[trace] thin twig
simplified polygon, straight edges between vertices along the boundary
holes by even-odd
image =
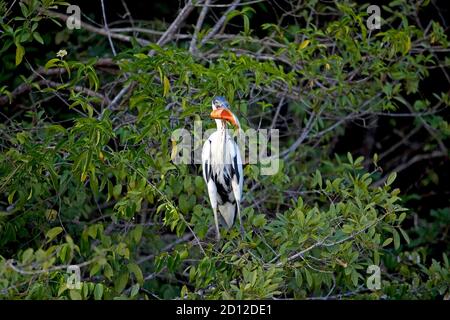
[[[117,55],[116,52],[113,42],[112,43],[111,33],[108,26],[106,15],[105,11],[104,0],[101,0],[101,4],[103,17],[104,23],[104,27],[107,34],[108,41],[109,41],[112,52],[115,57]]]
[[[429,154],[425,154],[417,155],[415,156],[405,163],[402,163],[390,171],[390,172],[394,172],[398,173],[405,170],[406,169],[416,163],[421,161],[426,160],[447,156],[447,154],[439,150],[436,150]],[[376,181],[371,185],[374,187],[378,187],[382,185],[388,178],[390,174],[386,174],[384,177]]]
[[[298,139],[287,149],[282,152],[281,155],[285,159],[289,154],[297,149],[303,142],[307,137],[313,126],[314,122],[314,121],[320,114],[322,110],[322,108],[319,112],[315,112],[313,111],[310,116],[306,125]]]
[[[65,73],[68,71],[64,68],[54,68],[46,70],[44,67],[39,67],[27,80],[27,82],[20,85],[13,90],[10,97],[5,95],[0,97],[0,105],[4,105],[9,103],[19,96],[33,89],[31,83],[39,77],[46,76],[60,75]],[[99,59],[95,64],[96,67],[115,66],[115,63],[110,59],[106,58],[104,59]],[[109,99],[101,95],[100,97],[106,100],[109,104]],[[77,88],[81,89],[81,87]],[[77,90],[75,91],[81,91]]]
[[[160,38],[157,43],[157,44],[161,46],[169,42],[172,38],[175,32],[177,31],[181,24],[188,16],[194,7],[191,0],[188,1],[188,2],[179,14],[166,31]],[[120,90],[120,91],[113,99],[110,105],[104,110],[102,112],[100,116],[102,116],[106,110],[113,110],[120,102],[122,98],[130,89],[134,83],[130,82]],[[152,56],[156,53],[152,49],[148,54],[148,56]],[[128,74],[125,74],[125,77],[128,78]]]
[[[209,6],[211,0],[206,0],[204,6],[203,6],[196,24],[193,36],[191,40],[189,50],[191,54],[195,53],[197,43],[198,35],[200,31],[207,13],[208,11],[208,4]]]
[[[272,121],[271,128],[274,128],[276,124],[282,105],[283,106],[285,99],[286,98],[282,97],[279,102],[277,108],[277,109]]]
[[[8,266],[16,272],[17,272],[23,275],[36,275],[51,272],[62,270],[66,269],[71,266],[76,266],[80,268],[84,267],[93,263],[99,260],[102,257],[97,257],[95,258],[87,261],[76,265],[59,265],[51,268],[38,270],[30,271],[16,266],[17,261],[13,259],[9,259],[6,263],[7,267]]]
[[[157,42],[157,45],[162,46],[166,44],[170,41],[171,41],[173,36],[175,33],[179,28],[181,24],[187,17],[194,8],[192,0],[188,0],[188,1],[179,14],[169,27]]]
[[[234,0],[232,4],[228,8],[226,11],[210,31],[202,40],[200,44],[202,46],[214,36],[220,29],[225,22],[226,19],[228,14],[236,8],[240,1],[241,0]]]
[[[214,8],[214,7],[219,8],[224,8],[232,6],[234,4],[230,3],[232,4],[216,4],[202,5],[196,4],[196,6],[206,6]],[[252,0],[250,1],[244,2],[237,4],[240,6],[246,6],[252,4],[264,2],[268,1],[266,0]]]
[[[371,227],[378,223],[386,217],[387,213],[382,215],[382,216],[358,231],[340,240],[333,242],[326,243],[326,240],[332,235],[329,235],[313,244],[307,248],[301,251],[294,254],[287,258],[287,262],[293,261],[302,256],[306,253],[317,247],[329,247],[337,245],[353,239],[358,235],[364,232]],[[280,255],[279,255],[270,261],[269,264],[279,259]],[[279,261],[275,266],[281,267],[284,263]]]
[[[114,39],[126,42],[132,42],[133,39],[136,39],[137,42],[142,45],[145,46],[151,43],[150,41],[143,39],[139,38],[135,38],[125,35],[109,32],[109,33],[103,28],[98,28],[92,25],[82,21],[80,21],[80,23],[81,27],[88,31],[101,35],[106,36],[110,35],[109,36]],[[48,10],[45,10],[44,13],[49,16],[53,16],[51,17],[57,18],[65,22],[65,21],[70,17],[66,15],[61,13]]]
[[[180,238],[164,247],[161,251],[162,252],[167,252],[171,250],[172,248],[181,243],[189,241],[193,238],[193,234],[191,233],[187,233],[181,238]],[[139,264],[140,264],[146,261],[153,259],[156,255],[157,254],[152,254],[141,258],[136,262]]]

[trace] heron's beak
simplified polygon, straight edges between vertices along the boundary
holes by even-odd
[[[239,128],[239,124],[237,123],[236,119],[232,113],[232,112],[225,108],[216,108],[218,109],[212,111],[210,115],[211,118],[214,119],[219,119],[228,121],[231,124],[237,128]]]

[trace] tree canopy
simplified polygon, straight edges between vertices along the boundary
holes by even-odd
[[[54,0],[0,1],[0,266],[0,299],[376,299],[448,299],[450,295],[449,240],[450,211],[449,194],[449,47],[447,22],[439,2],[396,0],[381,6],[380,29],[369,28],[368,3],[349,1],[229,1],[195,0],[140,3],[125,0],[70,3]],[[226,96],[243,129],[279,129],[279,168],[275,175],[263,175],[260,163],[245,165],[243,212],[245,236],[242,240],[237,226],[223,231],[220,243],[214,240],[213,216],[199,164],[176,164],[177,143],[172,134],[177,129],[193,130],[195,121],[201,121],[204,130],[216,127],[209,115],[213,96]],[[80,269],[81,286],[71,287],[69,267]],[[379,274],[381,282],[373,288],[368,283]]]

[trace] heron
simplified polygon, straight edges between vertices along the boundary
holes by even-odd
[[[229,104],[224,97],[219,96],[212,99],[212,110],[210,117],[215,120],[218,130],[211,134],[204,144],[202,151],[202,165],[203,177],[207,186],[210,203],[212,207],[216,232],[216,239],[220,241],[219,217],[228,229],[232,227],[235,221],[237,215],[239,219],[240,227],[240,232],[244,237],[244,230],[242,222],[240,204],[242,196],[243,182],[243,171],[241,154],[237,143],[237,139],[233,139],[229,134],[227,128],[227,123],[232,124],[239,132],[240,126],[238,119],[230,110]]]

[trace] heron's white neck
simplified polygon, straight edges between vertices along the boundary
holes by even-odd
[[[221,164],[224,164],[226,159],[225,160],[226,150],[226,130],[227,128],[226,121],[218,119],[215,119],[215,120],[217,127],[217,131],[219,134],[218,148],[218,152],[217,156],[219,160],[220,158]]]
[[[222,132],[220,131],[225,131],[226,127],[226,122],[224,120],[216,119],[215,120],[217,128],[217,131]]]

